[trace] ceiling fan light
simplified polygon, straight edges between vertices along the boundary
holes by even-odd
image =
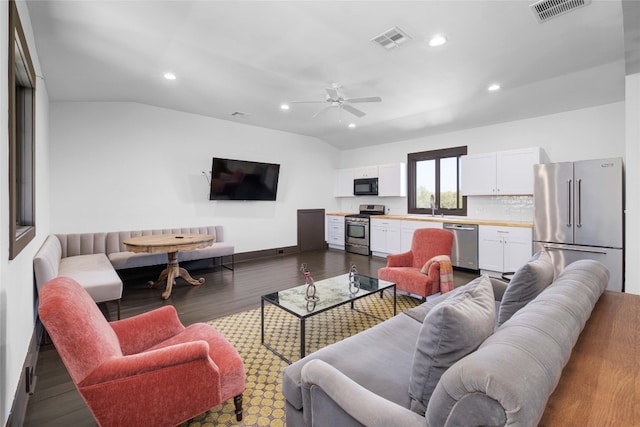
[[[428,45],[431,47],[436,47],[444,45],[447,41],[447,38],[443,35],[439,34],[434,36],[429,40]]]
[[[281,110],[289,110],[290,108],[291,107],[287,104],[281,104],[280,107]]]

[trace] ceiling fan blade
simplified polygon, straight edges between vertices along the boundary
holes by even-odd
[[[344,100],[351,103],[377,102],[381,102],[382,101],[381,97],[360,97],[358,98],[349,98]]]
[[[301,103],[326,103],[326,101],[324,100],[322,101],[292,101],[288,102],[288,104]]]
[[[366,113],[351,106],[347,104],[342,104],[341,107],[348,112],[358,117],[363,117]]]
[[[340,97],[339,96],[337,89],[333,88],[327,88],[325,89],[328,95],[331,100],[336,100]]]
[[[325,112],[333,107],[333,105],[330,105],[320,110],[311,117],[314,118]]]

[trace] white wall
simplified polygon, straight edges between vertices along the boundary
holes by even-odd
[[[14,260],[8,261],[9,247],[9,215],[8,176],[6,172],[8,163],[8,135],[7,131],[8,113],[8,100],[5,94],[8,83],[6,49],[0,57],[0,85],[3,94],[0,98],[0,160],[2,174],[0,174],[0,244],[0,378],[0,417],[1,425],[5,425],[17,388],[34,326],[34,290],[32,260],[34,255],[49,232],[49,213],[48,119],[48,99],[45,82],[37,77],[36,89],[36,237]],[[18,1],[17,6],[37,76],[42,75],[34,42],[28,11],[23,1]],[[8,11],[7,2],[3,2],[0,8],[0,46],[8,46]]]
[[[542,147],[549,162],[555,162],[625,156],[625,102],[620,102],[589,108],[505,123],[416,139],[345,151],[341,153],[341,167],[352,167],[397,162],[406,162],[408,153],[466,145],[470,154],[537,146]],[[497,215],[505,215],[510,212],[505,206],[514,202],[512,198],[488,198],[469,198],[469,215],[482,213],[484,219],[493,212]],[[381,203],[389,207],[391,214],[407,214],[407,198],[343,198],[340,203],[341,210],[356,211],[359,203]],[[514,210],[514,217],[493,217],[493,219],[528,220],[533,219],[518,217],[527,214]]]
[[[640,258],[640,194],[638,190],[638,184],[640,180],[640,73],[626,76],[626,184],[626,206],[625,275],[626,292],[640,294],[640,266],[638,262]]]
[[[336,209],[337,203],[333,196],[333,182],[331,172],[339,159],[338,150],[318,139],[134,103],[55,102],[51,104],[51,226],[53,232],[67,233],[208,225],[224,225],[225,239],[234,244],[237,252],[242,252],[297,245],[297,209],[323,208]],[[281,164],[277,198],[275,202],[210,201],[208,182],[201,172],[211,170],[212,156]]]

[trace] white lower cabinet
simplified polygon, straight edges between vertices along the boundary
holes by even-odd
[[[373,255],[380,256],[385,256],[389,254],[401,253],[401,220],[395,220],[371,218],[370,223],[370,249]]]
[[[490,273],[495,272],[499,273],[515,271],[529,260],[532,254],[532,229],[525,227],[488,226],[480,225],[478,232],[478,246],[479,250],[478,257],[479,267],[481,271]]]
[[[442,229],[444,224],[440,222],[424,221],[417,221],[403,220],[401,224],[401,243],[400,252],[405,252],[410,251],[413,237],[413,234],[416,229],[425,228],[435,228]]]
[[[344,216],[338,215],[326,215],[326,240],[330,248],[345,250],[345,220]]]

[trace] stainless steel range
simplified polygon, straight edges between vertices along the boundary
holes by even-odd
[[[345,251],[370,256],[370,216],[375,215],[381,215],[385,213],[385,205],[359,205],[359,214],[354,214],[345,216]]]

